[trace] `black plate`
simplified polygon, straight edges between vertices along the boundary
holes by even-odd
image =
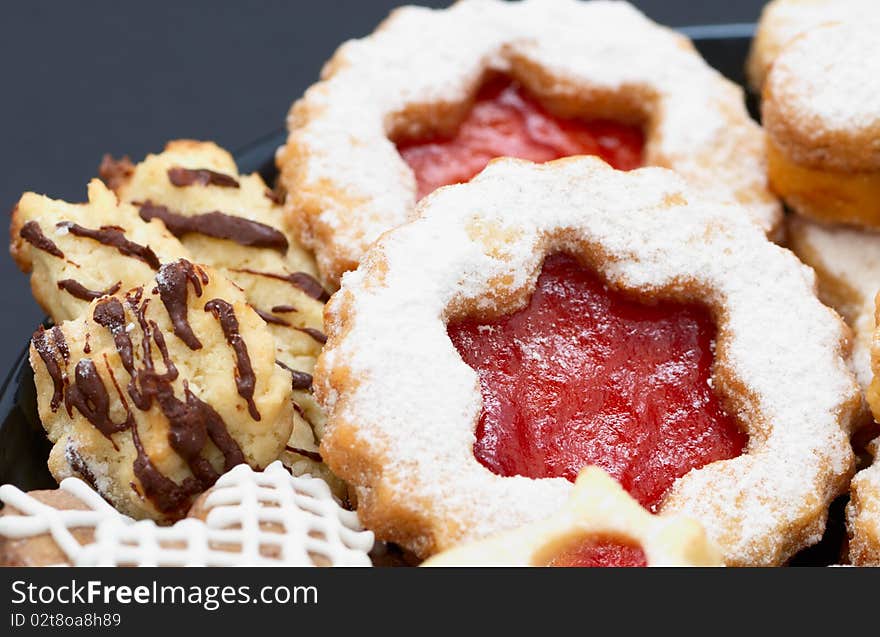
[[[55,487],[55,482],[47,470],[46,462],[51,445],[47,441],[37,416],[33,373],[28,363],[26,348],[12,369],[0,390],[0,484],[11,483],[25,490]],[[688,27],[681,30],[693,39],[700,52],[709,63],[734,82],[745,86],[744,66],[754,28],[754,24],[730,24]],[[836,563],[845,534],[843,519],[843,500],[838,500],[832,507],[826,535],[820,544],[804,551],[793,559],[792,565],[822,565]],[[274,152],[285,140],[284,130],[278,130],[249,145],[235,155],[241,172],[248,173],[257,171],[271,184],[275,178]],[[755,103],[750,95],[750,109],[755,113]]]

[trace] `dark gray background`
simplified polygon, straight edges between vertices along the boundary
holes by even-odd
[[[0,17],[0,144],[0,209],[10,210],[22,192],[28,189],[77,202],[85,198],[85,188],[103,153],[128,154],[137,159],[177,137],[211,139],[233,150],[282,126],[288,106],[316,78],[322,64],[342,40],[367,34],[392,8],[406,0],[335,0],[331,1],[259,0],[248,2],[138,2],[118,0],[3,2]],[[5,251],[0,260],[0,285],[3,293],[0,314],[0,374],[1,378],[43,315],[29,293],[28,282]],[[633,3],[660,22],[674,26],[755,21],[765,0],[637,0]],[[413,0],[417,4],[444,6],[449,3]]]

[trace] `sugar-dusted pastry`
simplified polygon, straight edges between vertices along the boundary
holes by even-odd
[[[820,221],[844,223],[869,228],[880,228],[880,61],[880,41],[877,37],[878,22],[861,24],[845,23],[820,26],[805,33],[787,46],[773,64],[764,87],[762,110],[768,141],[768,174],[771,187],[798,213]]]
[[[483,540],[450,549],[427,560],[422,566],[543,566],[566,567],[712,566],[723,565],[720,553],[708,540],[701,526],[694,521],[680,516],[655,516],[646,511],[614,480],[603,471],[594,466],[581,470],[566,504],[549,518],[498,534]]]
[[[540,165],[518,160],[497,160],[468,184],[443,189],[421,202],[418,219],[382,236],[330,301],[325,315],[329,339],[316,368],[316,391],[329,416],[321,451],[332,469],[355,487],[360,517],[379,539],[396,541],[423,557],[551,516],[567,501],[580,468],[593,464],[605,469],[641,504],[653,512],[684,514],[700,522],[729,565],[778,565],[822,536],[828,504],[847,486],[854,464],[848,437],[861,404],[858,386],[847,364],[846,329],[839,317],[815,298],[815,275],[788,251],[773,245],[747,217],[697,192],[673,172],[654,168],[619,173],[595,158],[581,156]]]
[[[287,227],[278,198],[258,174],[241,175],[231,154],[213,143],[188,140],[176,140],[168,143],[162,153],[149,155],[135,166],[128,159],[116,160],[105,157],[100,174],[124,202],[133,204],[140,218],[146,221],[159,220],[180,240],[194,261],[212,266],[243,289],[250,304],[267,323],[274,337],[277,360],[292,374],[296,407],[294,434],[284,461],[298,472],[320,473],[340,491],[341,485],[326,469],[317,454],[317,443],[323,428],[323,415],[311,395],[311,372],[324,340],[322,319],[323,305],[329,295],[315,278],[314,260],[299,244]]]
[[[96,528],[103,519],[114,518],[125,519],[97,493],[84,482],[76,478],[68,478],[62,481],[59,489],[33,491],[26,493],[9,484],[0,486],[0,501],[4,505],[0,513],[0,566],[49,566],[74,564],[85,546],[94,542]]]
[[[236,286],[209,268],[181,260],[165,264],[139,287],[95,300],[80,318],[46,330],[38,330],[31,342],[30,361],[35,373],[39,416],[53,446],[48,465],[57,480],[74,475],[81,477],[123,513],[136,518],[150,517],[164,522],[183,517],[195,497],[213,484],[222,473],[242,463],[263,467],[279,457],[292,431],[291,377],[275,363],[274,339]]]
[[[331,284],[357,265],[365,250],[381,233],[412,218],[417,201],[437,186],[466,181],[495,157],[507,155],[541,162],[571,155],[595,154],[621,169],[650,164],[671,168],[721,199],[734,199],[742,205],[738,211],[772,233],[781,222],[780,205],[767,189],[763,134],[744,108],[742,91],[706,64],[686,37],[653,23],[627,3],[568,0],[463,0],[442,11],[408,6],[396,10],[371,36],[343,44],[325,67],[321,79],[292,108],[288,118],[289,138],[276,157],[287,194],[285,206],[305,246],[314,249],[321,274]]]
[[[822,301],[839,312],[853,331],[851,360],[854,371],[861,387],[866,390],[872,379],[871,362],[871,347],[875,326],[875,297],[880,289],[880,233],[837,225],[831,225],[806,219],[797,215],[790,215],[787,220],[788,232],[788,247],[804,262],[816,271],[819,287],[819,294]]]
[[[874,463],[861,471],[855,476],[850,487],[850,501],[847,506],[847,526],[849,535],[848,550],[850,563],[859,566],[880,566],[880,462],[877,458],[880,454],[880,437],[870,447],[874,457]]]
[[[246,465],[240,465],[224,475],[196,501],[187,518],[163,528],[148,520],[130,524],[120,519],[103,522],[96,531],[96,540],[84,550],[79,560],[81,565],[196,566],[273,565],[286,566],[371,566],[369,552],[373,544],[373,533],[364,530],[354,512],[343,509],[332,496],[325,481],[307,476],[294,477],[277,461],[262,471],[255,471]]]
[[[24,194],[13,211],[10,229],[11,243],[10,252],[23,272],[31,272],[31,285],[35,299],[56,323],[77,318],[95,298],[135,287],[154,275],[162,263],[189,256],[187,252],[159,221],[147,223],[141,220],[132,206],[119,203],[115,195],[98,180],[93,180],[88,186],[88,203],[72,204],[33,193]]]
[[[873,0],[772,0],[764,7],[753,42],[747,65],[747,74],[752,88],[755,92],[760,93],[771,65],[785,46],[796,37],[824,23],[847,21],[863,21],[867,19],[880,18],[880,4]]]

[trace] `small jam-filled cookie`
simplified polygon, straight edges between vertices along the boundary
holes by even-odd
[[[764,7],[753,42],[747,65],[747,73],[751,87],[755,92],[760,93],[771,65],[785,46],[796,37],[824,23],[856,20],[861,22],[867,18],[880,18],[880,4],[873,0],[773,0]]]
[[[746,216],[696,192],[671,171],[653,168],[620,173],[594,158],[580,156],[540,165],[513,159],[497,160],[467,184],[444,188],[422,202],[417,219],[382,236],[332,299],[325,313],[329,340],[316,368],[316,392],[329,417],[321,449],[332,470],[355,486],[360,518],[384,540],[396,541],[424,558],[459,544],[552,516],[566,501],[577,473],[587,464],[602,467],[651,512],[685,514],[700,521],[728,564],[777,565],[821,537],[829,504],[847,485],[854,463],[848,438],[862,400],[847,361],[846,329],[839,317],[815,298],[815,276],[788,251],[774,245]]]
[[[807,32],[786,46],[772,66],[764,87],[762,108],[768,141],[768,174],[771,187],[797,212],[820,221],[845,223],[870,228],[880,228],[880,61],[880,42],[877,25],[844,23],[820,26]]]
[[[149,517],[164,521],[184,517],[194,497],[212,485],[222,473],[241,463],[262,467],[279,457],[291,433],[292,417],[290,376],[275,363],[274,342],[263,321],[247,303],[241,290],[217,273],[182,259],[162,266],[155,275],[136,288],[95,300],[81,318],[45,330],[41,328],[32,339],[29,358],[35,373],[39,416],[53,445],[48,466],[57,480],[77,474],[122,512],[137,518]]]
[[[189,256],[181,244],[157,221],[148,223],[141,220],[132,206],[119,203],[115,195],[98,180],[93,180],[88,187],[88,204],[71,204],[32,193],[24,193],[13,212],[10,231],[11,239],[10,252],[23,272],[32,272],[31,285],[35,299],[56,323],[79,317],[93,300],[105,295],[127,290],[140,284],[154,275],[162,263]]]
[[[871,347],[875,326],[875,297],[880,287],[880,233],[817,222],[791,214],[787,220],[788,234],[788,247],[804,262],[816,271],[819,287],[819,294],[822,301],[839,312],[853,331],[852,360],[853,369],[863,390],[867,389],[873,375],[871,369]]]
[[[305,246],[314,249],[321,274],[330,285],[338,284],[341,274],[356,267],[368,246],[382,233],[412,218],[416,202],[439,186],[467,181],[492,159],[504,155],[541,162],[581,154],[598,155],[621,170],[649,164],[671,168],[721,199],[734,199],[743,205],[738,210],[772,233],[781,222],[781,208],[766,186],[763,133],[747,114],[740,89],[708,66],[685,37],[656,25],[626,3],[584,2],[573,0],[463,0],[442,11],[408,6],[396,10],[371,36],[344,44],[325,67],[322,77],[290,110],[288,143],[276,155],[289,213]]]
[[[80,565],[115,566],[127,565],[148,566],[225,566],[248,565],[321,566],[371,566],[369,552],[373,545],[373,533],[363,530],[355,513],[342,508],[332,496],[325,481],[307,476],[293,478],[279,462],[274,462],[263,471],[257,472],[242,464],[219,478],[216,484],[197,500],[186,519],[164,528],[149,520],[130,524],[122,520],[112,520],[102,523],[95,532],[95,542],[84,550],[78,561]]]
[[[714,566],[723,565],[720,553],[708,540],[701,526],[694,521],[680,516],[655,516],[647,512],[601,469],[589,467],[581,471],[565,506],[548,519],[530,524],[471,544],[451,549],[426,561],[422,566],[512,566],[599,567],[663,566]]]
[[[322,431],[324,417],[311,395],[311,375],[315,360],[323,344],[322,311],[328,294],[314,277],[316,273],[313,259],[297,242],[287,228],[277,198],[258,174],[241,175],[231,155],[214,143],[178,139],[168,143],[162,153],[148,156],[138,164],[106,157],[101,167],[101,176],[123,201],[133,204],[142,220],[159,219],[180,240],[193,260],[213,267],[244,290],[249,303],[267,323],[275,340],[277,361],[292,374],[296,407],[294,431],[284,461],[298,473],[318,473],[333,483],[339,493],[341,486],[320,461],[317,446]]]
[[[0,512],[0,566],[46,566],[75,564],[84,547],[94,541],[96,528],[100,522],[109,518],[125,519],[84,482],[75,478],[68,478],[62,481],[59,489],[35,491],[24,493],[12,485],[0,485],[0,501],[5,505]]]
[[[880,566],[880,459],[880,437],[870,447],[875,459],[873,465],[859,472],[854,478],[850,487],[850,501],[847,507],[847,524],[849,536],[848,550],[850,563],[859,566]]]

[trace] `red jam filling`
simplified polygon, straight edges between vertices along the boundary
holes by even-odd
[[[485,167],[491,159],[504,156],[543,162],[575,155],[597,155],[617,169],[628,170],[641,166],[644,138],[640,128],[605,120],[561,119],[550,114],[518,84],[500,76],[482,87],[471,110],[452,137],[412,141],[398,144],[398,151],[416,174],[419,199],[442,186],[468,181]]]
[[[590,538],[564,550],[553,558],[547,565],[551,567],[647,567],[647,558],[641,547],[612,539]]]
[[[715,326],[707,311],[699,306],[668,303],[645,305],[606,288],[597,276],[566,254],[547,258],[528,306],[518,312],[490,321],[467,319],[448,326],[448,334],[464,361],[479,374],[483,403],[473,451],[478,461],[499,476],[564,477],[573,481],[582,467],[596,464],[615,478],[644,506],[655,511],[671,484],[690,470],[718,460],[736,457],[743,452],[747,439],[731,416],[727,415],[709,384],[714,356]]]

